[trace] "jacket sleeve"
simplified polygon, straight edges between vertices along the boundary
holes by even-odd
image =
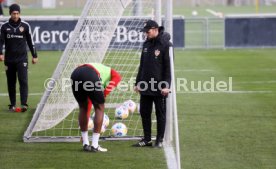
[[[29,24],[27,24],[26,37],[27,43],[31,52],[33,58],[37,58],[37,54],[33,40],[31,34],[31,29]]]
[[[105,97],[118,85],[121,80],[121,76],[116,70],[112,69],[111,70],[111,78],[109,82],[104,91],[104,97]]]
[[[165,47],[165,54],[163,58],[163,71],[164,69],[163,76],[163,81],[165,81],[170,85],[168,86],[167,87],[170,87],[171,83],[171,70],[170,61],[170,57],[169,53],[170,45],[167,45],[166,49]],[[163,85],[165,86],[162,86],[162,88],[164,88],[167,86]]]
[[[5,42],[5,33],[3,28],[1,25],[1,29],[0,40],[0,53],[2,56],[3,52],[3,46]]]
[[[135,87],[136,86],[139,84],[137,83],[141,81],[142,72],[143,68],[143,61],[144,57],[143,59],[143,54],[141,54],[140,63],[137,76],[136,79]]]

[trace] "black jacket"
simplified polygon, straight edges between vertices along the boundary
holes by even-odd
[[[171,81],[170,59],[169,52],[169,48],[172,44],[170,42],[170,35],[164,31],[164,27],[159,27],[159,33],[157,37],[153,39],[148,39],[144,42],[140,61],[140,65],[136,79],[136,86],[140,87],[141,90],[140,93],[142,95],[163,96],[161,94],[161,89],[165,88],[165,87],[169,88]]]
[[[1,26],[0,45],[0,54],[2,54],[3,48],[4,43],[5,45],[5,63],[9,63],[26,62],[28,61],[27,54],[26,41],[28,45],[32,55],[32,57],[36,58],[37,56],[36,50],[31,36],[31,30],[30,26],[27,22],[21,21],[21,19],[18,20],[18,22],[14,22],[13,20],[9,19],[10,20],[6,22]]]

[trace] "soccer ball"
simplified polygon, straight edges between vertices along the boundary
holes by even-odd
[[[193,16],[197,16],[198,14],[199,13],[195,10],[193,10],[192,13]]]
[[[94,126],[93,120],[90,116],[88,123],[88,129],[91,130],[95,127]]]
[[[101,133],[104,133],[106,129],[109,125],[109,117],[105,114],[104,114],[102,126],[101,131]],[[92,131],[94,129],[94,125],[93,122],[95,115],[95,113],[93,113],[92,118],[90,118],[92,121],[92,129],[91,127]],[[88,125],[89,127],[89,122]]]
[[[110,122],[109,118],[105,113],[104,116],[103,121],[103,125],[105,125],[107,129],[108,125],[109,127],[109,122]]]
[[[118,137],[126,136],[127,132],[127,128],[125,124],[118,122],[120,123],[115,123],[112,127],[111,129],[113,136]]]
[[[122,104],[127,107],[130,112],[133,113],[135,111],[136,107],[136,103],[134,101],[130,100],[127,101]]]
[[[105,126],[107,128],[109,125],[109,121],[110,123],[109,117],[105,114],[104,113],[103,122],[102,126]],[[93,113],[92,117],[92,121],[93,119],[94,121],[95,113]]]
[[[127,107],[123,105],[120,106],[115,109],[115,117],[121,119],[126,119],[128,117],[129,113],[128,107]]]

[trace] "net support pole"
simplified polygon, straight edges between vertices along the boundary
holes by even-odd
[[[169,52],[170,57],[171,77],[171,94],[170,94],[168,99],[167,100],[167,117],[169,117],[167,122],[166,123],[165,140],[166,144],[172,145],[176,148],[172,148],[166,147],[165,150],[167,159],[169,159],[171,154],[175,154],[175,158],[170,158],[173,160],[167,160],[168,162],[168,168],[171,169],[181,169],[180,154],[179,136],[178,125],[178,119],[177,110],[175,81],[174,66],[174,58],[173,47],[170,47]],[[169,33],[171,36],[171,40],[173,43],[173,1],[171,0],[166,0],[165,22],[164,27],[165,27],[165,31]],[[173,153],[167,153],[171,150],[176,151]]]
[[[162,17],[161,12],[162,14],[161,5],[161,0],[155,0],[155,4],[154,17],[155,17],[154,20],[160,25],[162,25]]]
[[[177,169],[181,169],[180,154],[179,136],[178,125],[178,121],[177,104],[176,99],[175,76],[174,71],[172,71],[173,77],[172,75],[173,87],[172,104],[173,116],[174,126],[175,140],[176,151],[176,155]],[[170,53],[171,59],[170,65],[171,63],[171,69],[174,70],[174,58],[173,47],[170,47]]]
[[[133,0],[134,6],[133,11],[133,15],[136,16],[142,16],[143,14],[143,13],[142,10],[143,12],[142,8],[143,10],[142,1],[140,0]]]
[[[173,100],[172,97],[173,94],[169,94],[167,101],[167,107],[166,109],[167,115],[165,135],[165,141],[167,142],[171,142],[173,139],[173,123],[172,114],[173,110],[172,109],[173,104],[172,101]],[[172,0],[167,0],[166,2],[167,4],[166,3],[165,13],[166,11],[165,18],[165,24],[164,22],[165,31],[169,33],[171,36],[172,39]],[[173,62],[173,53],[170,53],[170,55],[171,61],[170,59],[171,65]],[[171,68],[171,72],[173,73],[174,67],[172,65]],[[171,86],[175,85],[174,84],[174,82],[172,78],[172,82]],[[169,49],[172,50],[173,52],[173,49]],[[171,75],[175,76],[173,74]]]
[[[165,25],[164,23],[165,31],[168,32],[171,36],[171,40],[173,43],[173,1],[171,0],[166,0],[165,17]]]
[[[174,71],[174,60],[173,47],[170,47],[170,57],[171,75],[171,85],[170,90],[171,88],[171,94],[169,94],[169,98],[167,100],[167,110],[166,115],[167,117],[165,135],[165,140],[164,140],[166,145],[164,149],[166,154],[168,169],[181,169],[180,154],[179,136],[178,125],[177,105],[176,100],[175,76]]]

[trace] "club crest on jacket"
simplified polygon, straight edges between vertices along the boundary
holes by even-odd
[[[160,53],[160,50],[156,49],[155,52],[155,56],[158,57]]]
[[[23,32],[24,31],[24,27],[20,26],[22,27],[19,27],[20,32]]]

